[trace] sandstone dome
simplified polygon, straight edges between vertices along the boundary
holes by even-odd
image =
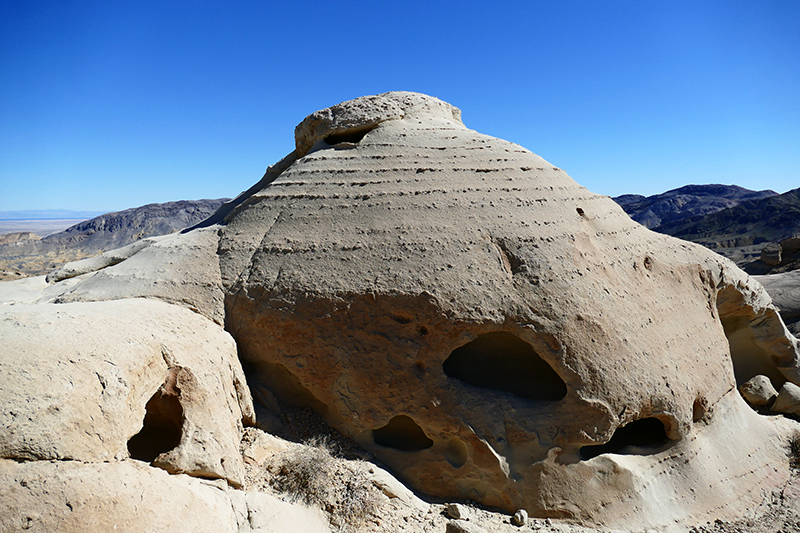
[[[672,528],[720,517],[738,517],[789,476],[784,446],[792,421],[756,414],[739,395],[736,386],[756,375],[767,375],[776,386],[798,378],[798,341],[788,332],[761,286],[725,259],[701,247],[653,232],[632,221],[612,200],[581,187],[563,171],[523,147],[467,129],[457,107],[418,93],[395,92],[358,98],[309,115],[295,130],[296,150],[268,170],[263,179],[191,232],[151,240],[132,249],[69,267],[50,277],[58,282],[28,298],[62,304],[136,298],[158,299],[189,309],[228,330],[247,369],[247,381],[264,414],[290,406],[307,406],[425,496],[473,501],[507,510],[526,509],[532,516],[573,518],[584,523],[631,529],[646,527]]]
[[[652,232],[630,220],[613,201],[579,186],[562,170],[520,146],[466,129],[458,110],[434,98],[410,93],[392,93],[350,101],[309,116],[296,130],[297,148],[283,169],[229,213],[220,235],[220,265],[226,288],[226,325],[237,341],[242,359],[258,368],[265,385],[288,401],[305,402],[425,494],[469,499],[510,510],[521,507],[536,515],[637,521],[644,512],[667,522],[725,506],[740,507],[776,476],[767,459],[782,454],[776,429],[748,408],[736,392],[736,384],[760,373],[785,382],[777,367],[795,367],[797,352],[759,286],[728,262],[698,246]],[[695,456],[691,486],[684,486],[687,454]],[[712,436],[738,446],[700,445]],[[733,365],[727,336],[740,340]],[[774,345],[757,338],[771,324]]]

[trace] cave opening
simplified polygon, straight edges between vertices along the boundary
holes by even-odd
[[[652,417],[636,420],[618,428],[607,443],[596,445],[585,446],[580,449],[580,455],[582,459],[587,460],[606,453],[622,454],[631,452],[631,450],[625,451],[628,446],[641,449],[634,453],[646,453],[656,450],[668,442],[665,426],[661,420]]]
[[[419,451],[432,447],[434,443],[424,432],[422,428],[410,417],[406,415],[399,415],[392,418],[386,426],[373,430],[373,440],[378,445],[404,451]]]
[[[135,435],[128,440],[127,446],[131,458],[151,463],[161,454],[176,448],[180,444],[183,419],[183,409],[179,401],[179,392],[174,385],[169,387],[169,381],[157,391],[146,404],[146,410],[142,429]]]
[[[511,334],[504,332],[494,332],[481,335],[472,341],[454,350],[443,364],[444,374],[474,386],[507,392],[526,399],[557,401],[565,397],[567,393],[566,384],[551,366],[539,355],[530,344]]]
[[[359,142],[375,127],[371,125],[367,127],[355,128],[332,134],[325,137],[324,140],[327,144],[332,146],[344,142],[355,143]]]

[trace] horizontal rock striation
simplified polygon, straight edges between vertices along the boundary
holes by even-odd
[[[733,514],[761,490],[784,478],[787,471],[766,466],[783,459],[778,429],[759,419],[737,395],[736,382],[770,371],[778,385],[787,379],[777,367],[795,368],[798,350],[763,291],[732,264],[698,247],[647,230],[629,219],[609,198],[590,193],[554,166],[520,146],[471,131],[443,106],[430,104],[430,97],[390,93],[379,98],[396,103],[370,110],[362,123],[353,117],[374,100],[360,98],[313,115],[301,124],[296,160],[226,215],[219,251],[222,280],[226,287],[226,324],[237,341],[242,359],[257,368],[264,385],[289,404],[308,405],[426,494],[469,499],[513,511],[523,507],[536,516],[568,517],[605,523],[634,523],[644,511],[655,526],[711,516],[722,508]],[[757,426],[744,444],[723,458],[701,447],[707,438],[732,439],[737,422]],[[686,455],[706,454],[689,481],[683,474]],[[314,116],[335,125],[341,113],[350,135],[332,135]],[[713,486],[700,501],[684,495],[700,487]],[[665,492],[656,510],[647,491]],[[739,340],[732,366],[728,338]]]

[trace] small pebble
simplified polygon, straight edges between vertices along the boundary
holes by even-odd
[[[511,523],[516,526],[520,527],[526,525],[528,518],[528,514],[526,510],[522,509],[517,510],[511,519]]]
[[[456,503],[448,503],[445,508],[447,516],[454,519],[459,520],[469,520],[469,509],[465,505]]]

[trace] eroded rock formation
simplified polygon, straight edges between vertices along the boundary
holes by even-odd
[[[393,94],[342,104],[324,112],[325,128],[309,118],[297,128],[298,153],[307,152],[229,214],[221,235],[221,271],[227,286],[226,319],[244,360],[258,367],[265,384],[287,402],[305,402],[425,494],[471,499],[510,510],[525,508],[536,516],[566,516],[609,523],[641,520],[644,511],[657,525],[741,506],[759,495],[750,489],[771,484],[787,474],[775,466],[783,455],[778,429],[749,410],[736,391],[736,384],[770,368],[777,387],[786,379],[776,367],[795,367],[798,352],[762,289],[730,263],[696,246],[653,233],[631,221],[611,200],[580,187],[561,170],[519,146],[467,130],[454,109],[414,94]],[[707,438],[732,439],[745,426],[753,426],[753,436],[724,456],[701,445]],[[693,486],[677,487],[687,455],[706,454],[704,466],[693,473]],[[725,329],[743,339],[732,365]],[[611,456],[593,448],[613,441],[612,452],[630,452]],[[361,123],[356,110],[374,105]],[[703,499],[686,496],[705,486]]]
[[[739,395],[736,387],[757,375],[768,376],[775,388],[798,379],[798,345],[760,285],[729,262],[699,246],[654,233],[630,220],[615,203],[576,184],[566,173],[522,147],[466,129],[456,107],[416,93],[389,93],[353,100],[310,115],[296,129],[296,150],[270,169],[260,181],[195,230],[152,240],[146,246],[67,266],[49,277],[0,284],[4,335],[18,340],[3,350],[3,368],[19,377],[4,399],[3,458],[114,461],[114,468],[131,468],[129,456],[171,473],[224,480],[227,501],[239,501],[241,457],[232,450],[254,416],[235,350],[249,370],[248,383],[266,415],[288,406],[309,407],[424,495],[469,500],[536,517],[565,517],[616,528],[677,528],[715,518],[735,518],[789,477],[785,446],[793,421],[756,414]],[[0,481],[48,475],[41,465],[2,465]],[[142,450],[135,436],[148,429],[172,439],[159,450]],[[51,389],[54,401],[19,402],[18,396]],[[35,432],[40,420],[58,429],[59,438]],[[50,407],[80,403],[88,408],[59,414]],[[52,379],[30,365],[62,369]],[[180,491],[207,490],[188,483]],[[30,328],[48,332],[40,341]]]

